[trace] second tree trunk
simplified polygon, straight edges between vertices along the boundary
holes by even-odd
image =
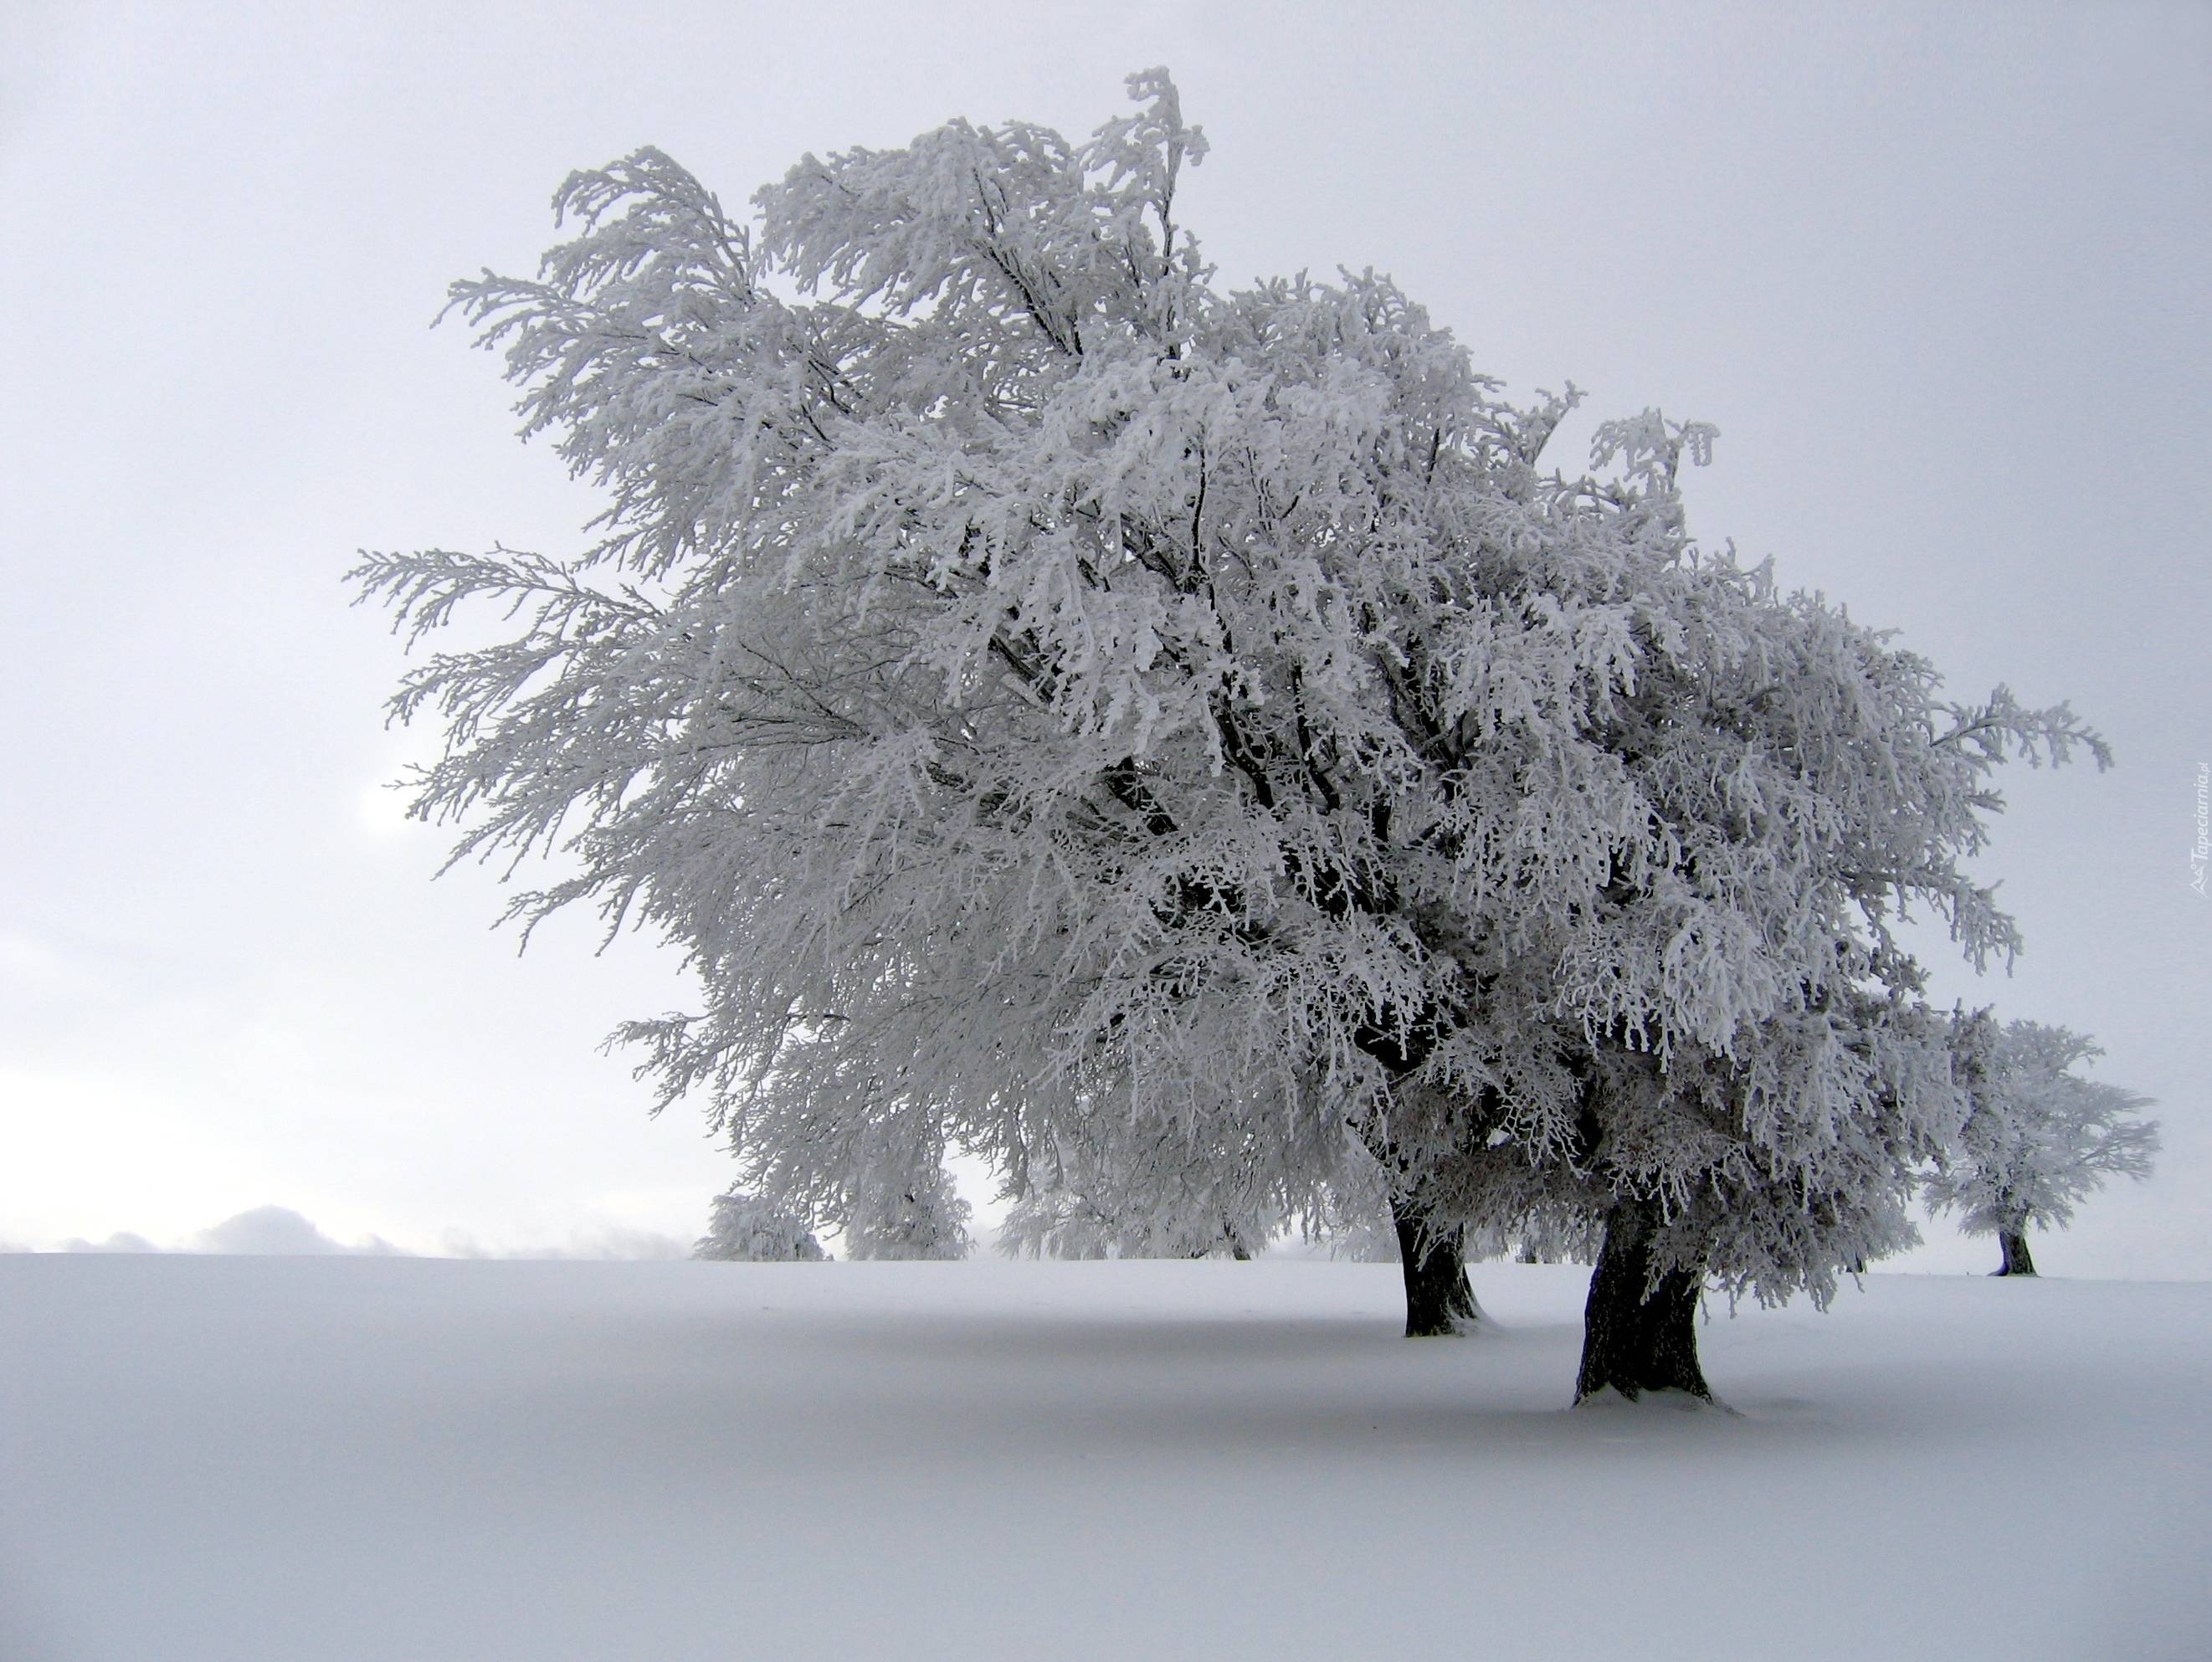
[[[1703,1277],[1694,1271],[1676,1268],[1652,1280],[1652,1244],[1662,1218],[1656,1201],[1630,1198],[1618,1201],[1608,1216],[1599,1259],[1592,1277],[1585,1310],[1583,1349],[1576,1394],[1577,1403],[1608,1387],[1630,1400],[1652,1391],[1680,1391],[1710,1402],[1713,1398],[1698,1364],[1695,1325]]]
[[[1393,1216],[1400,1251],[1407,1305],[1406,1334],[1409,1337],[1445,1336],[1471,1331],[1481,1318],[1465,1268],[1463,1228],[1433,1229],[1423,1216],[1410,1207],[1394,1203]]]

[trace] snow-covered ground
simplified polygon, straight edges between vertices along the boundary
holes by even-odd
[[[1477,1289],[1499,1331],[1466,1341],[1398,1338],[1394,1269],[1328,1263],[741,1265],[21,1255],[0,1257],[0,1655],[12,1662],[672,1662],[677,1659],[2170,1659],[2212,1655],[2212,1285],[1873,1277],[1825,1318],[1802,1307],[1716,1317],[1703,1330],[1708,1374],[1737,1415],[1620,1406],[1568,1412],[1583,1275],[1569,1268],[1482,1265]]]

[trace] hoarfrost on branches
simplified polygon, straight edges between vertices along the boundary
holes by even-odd
[[[743,222],[658,150],[570,178],[555,203],[573,232],[527,280],[484,273],[452,294],[522,392],[522,421],[609,496],[598,542],[568,561],[517,553],[367,555],[353,576],[420,641],[477,601],[521,621],[510,640],[421,662],[392,706],[443,722],[446,751],[420,779],[414,812],[461,828],[455,859],[562,852],[568,873],[513,903],[525,925],[575,904],[678,943],[703,991],[700,1010],[627,1026],[663,1102],[702,1092],[762,1193],[872,1240],[902,1239],[887,1196],[929,1210],[947,1149],[978,1154],[1000,1173],[1024,1239],[1086,1251],[1325,1220],[1332,1193],[1380,1180],[1402,1240],[1592,1241],[1619,1217],[1646,1291],[1670,1274],[1782,1296],[1904,1240],[1911,1174],[1963,1114],[1895,922],[1911,907],[1938,915],[1977,963],[2016,950],[2013,926],[1962,866],[1984,845],[1996,764],[2104,750],[2065,707],[1947,701],[1931,665],[1686,533],[1676,473],[1711,457],[1713,429],[1651,412],[1599,428],[1589,474],[1544,470],[1542,452],[1578,392],[1513,404],[1392,282],[1370,271],[1219,288],[1176,208],[1183,173],[1206,153],[1161,70],[1131,77],[1138,112],[1077,143],[1030,124],[951,123],[900,149],[805,157]]]

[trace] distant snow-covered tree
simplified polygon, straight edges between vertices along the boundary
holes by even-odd
[[[1267,1150],[1219,1149],[1209,1162],[1156,1130],[1097,1116],[1074,1136],[1069,1127],[1048,1146],[1031,1151],[1026,1181],[1001,1227],[997,1245],[1006,1254],[1079,1259],[1253,1257],[1289,1222],[1279,1201],[1257,1186],[1253,1174],[1263,1165]]]
[[[1703,1387],[1689,1320],[1706,1279],[1778,1297],[1897,1239],[1911,1164],[1955,1119],[1955,1091],[1917,1064],[1917,968],[1890,932],[1899,907],[1930,907],[1978,956],[2011,949],[2010,925],[1960,871],[1997,803],[1984,776],[2009,754],[2055,761],[2087,737],[2066,711],[1946,704],[1926,664],[1687,537],[1674,475],[1710,452],[1711,429],[1646,416],[1600,427],[1591,476],[1539,465],[1575,394],[1512,404],[1401,290],[1372,273],[1217,288],[1176,209],[1184,171],[1205,153],[1164,71],[1131,78],[1138,111],[1077,143],[1036,125],[951,124],[901,149],[805,158],[744,222],[657,150],[569,179],[556,207],[576,228],[529,279],[484,274],[453,298],[506,361],[525,422],[609,496],[599,540],[568,561],[518,553],[367,555],[354,576],[421,640],[475,601],[521,620],[506,640],[434,654],[405,678],[394,712],[442,720],[447,749],[421,779],[413,811],[462,827],[455,859],[562,851],[571,869],[512,907],[526,925],[577,903],[658,930],[685,952],[702,1009],[627,1027],[665,1103],[696,1089],[745,1159],[748,1185],[870,1242],[943,1244],[942,1155],[957,1146],[991,1162],[1019,1205],[1080,1196],[1119,1228],[1317,1216],[1334,1189],[1378,1174],[1403,1251],[1411,1332],[1456,1325],[1469,1228],[1601,1235],[1584,1388]]]
[[[2075,1204],[2114,1175],[2148,1178],[2160,1145],[2157,1123],[2139,1117],[2151,1100],[2115,1085],[2083,1077],[2075,1069],[2104,1052],[2091,1039],[2066,1028],[2023,1020],[2000,1026],[1988,1010],[1959,1016],[1954,1039],[1960,1075],[1970,1107],[1955,1146],[1943,1153],[1928,1186],[1928,1199],[1938,1210],[1956,1209],[1967,1233],[1996,1234],[2002,1253],[1998,1275],[2036,1275],[2027,1238],[2028,1228],[2063,1227],[2070,1221]]]
[[[1400,1263],[1400,1249],[1390,1200],[1389,1178],[1372,1158],[1350,1163],[1331,1185],[1319,1217],[1305,1220],[1305,1234],[1324,1242],[1330,1258],[1364,1263]]]
[[[692,1257],[700,1259],[741,1261],[821,1261],[827,1256],[805,1219],[767,1198],[742,1189],[733,1189],[714,1198],[708,1233],[695,1244]]]
[[[972,1245],[967,1227],[973,1209],[960,1197],[934,1146],[916,1147],[890,1138],[875,1145],[840,1184],[842,1198],[837,1215],[845,1253],[855,1259],[959,1259],[967,1257]]]
[[[1089,1194],[1073,1190],[1033,1188],[1012,1205],[1000,1228],[996,1245],[1006,1255],[1087,1259],[1229,1257],[1242,1260],[1250,1259],[1268,1238],[1263,1231],[1212,1215],[1179,1217],[1159,1226],[1152,1217],[1115,1213]]]

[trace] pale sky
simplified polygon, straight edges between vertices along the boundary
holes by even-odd
[[[2212,1277],[2212,1137],[2206,1122],[2212,904],[2190,890],[2199,764],[2212,761],[2212,9],[2204,6],[930,5],[14,4],[0,7],[0,1243],[43,1247],[128,1231],[167,1246],[264,1204],[412,1250],[638,1252],[696,1236],[731,1164],[688,1107],[648,1119],[648,1093],[596,1046],[617,1020],[688,1002],[666,956],[641,939],[595,959],[588,927],[549,928],[519,961],[491,872],[432,878],[442,844],[377,789],[409,753],[380,711],[404,662],[379,616],[349,610],[339,577],[360,548],[574,548],[594,502],[544,446],[520,446],[496,363],[431,319],[454,276],[527,268],[554,235],[546,203],[565,173],[655,143],[736,204],[807,150],[896,145],[951,117],[1037,119],[1075,134],[1121,112],[1124,74],[1164,62],[1214,148],[1181,203],[1223,282],[1340,265],[1387,270],[1516,392],[1577,382],[1590,420],[1655,405],[1719,425],[1716,465],[1688,481],[1692,527],[1899,631],[1969,697],[2002,680],[2033,703],[2067,699],[2114,743],[2117,768],[2016,774],[1988,862],[2029,943],[2016,974],[1978,982],[1934,944],[1942,995],[2091,1031],[2110,1052],[2098,1075],[2160,1098],[2167,1152],[2152,1183],[2106,1192],[2037,1255],[2056,1274]],[[1938,1222],[1907,1268],[1986,1268],[1994,1251]]]

